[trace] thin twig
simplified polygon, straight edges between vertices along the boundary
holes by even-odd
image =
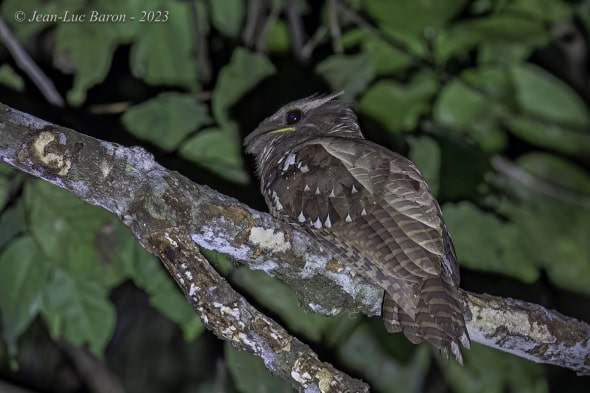
[[[343,4],[338,0],[335,1],[336,7],[343,15],[372,36],[378,39],[394,49],[408,56],[417,65],[425,67],[432,68],[434,64],[432,64],[414,52],[402,41],[393,36],[382,31],[374,27],[359,14],[354,10]]]
[[[590,209],[590,196],[568,189],[547,181],[531,174],[524,169],[512,163],[508,160],[500,156],[495,156],[491,158],[491,163],[494,169],[505,176],[520,183],[528,188],[557,200],[576,205],[585,208]]]
[[[316,31],[310,39],[304,46],[302,51],[306,57],[310,58],[314,50],[321,41],[327,36],[328,32],[328,28],[324,25],[320,25]]]
[[[343,48],[341,40],[341,32],[338,17],[338,11],[337,7],[336,0],[328,0],[327,6],[328,18],[332,40],[332,44],[333,50],[336,54],[343,54]]]
[[[268,35],[272,26],[276,23],[280,14],[282,6],[279,1],[274,1],[269,14],[256,41],[256,45],[255,47],[257,52],[264,52],[266,49]]]
[[[299,0],[287,0],[287,5],[286,9],[287,17],[291,39],[292,49],[294,56],[298,62],[304,64],[310,59],[303,54],[304,31],[303,24],[299,7]]]
[[[243,40],[246,46],[250,48],[254,47],[256,39],[256,33],[259,28],[260,22],[264,9],[264,0],[248,0],[246,24],[243,33]]]
[[[206,85],[210,83],[212,76],[212,68],[208,53],[208,37],[207,39],[208,32],[204,29],[200,27],[198,11],[196,1],[188,1],[189,9],[189,19],[192,29],[194,39],[196,56],[197,58],[197,66],[198,78],[200,82]]]
[[[16,39],[0,15],[0,39],[5,45],[17,64],[31,79],[49,103],[58,107],[64,107],[65,103],[62,97],[61,97],[52,81],[47,77]]]
[[[504,122],[507,127],[509,127],[512,120],[519,119],[529,120],[533,122],[539,123],[547,126],[551,126],[563,129],[565,131],[584,135],[590,137],[590,128],[586,126],[571,123],[571,122],[553,119],[543,115],[528,112],[524,113],[520,113],[507,115],[504,116]],[[500,98],[484,88],[473,83],[462,75],[454,76],[453,80],[461,84],[473,92],[479,95],[483,98],[490,99],[495,102],[502,103]],[[439,74],[445,81],[449,81],[452,77],[440,69]]]
[[[104,361],[91,354],[85,349],[81,347],[77,347],[64,340],[60,340],[59,345],[68,355],[85,384],[85,386],[91,393],[125,393],[125,389],[121,380],[112,370],[108,368]]]

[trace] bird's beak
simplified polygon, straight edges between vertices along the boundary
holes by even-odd
[[[296,129],[295,127],[284,127],[286,128],[282,128],[270,131],[268,134],[274,134],[286,132],[293,131],[297,130]]]

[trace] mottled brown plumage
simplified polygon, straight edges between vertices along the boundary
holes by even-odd
[[[245,139],[246,151],[255,155],[263,194],[272,214],[288,221],[301,224],[340,259],[354,270],[376,282],[384,289],[383,316],[386,328],[391,332],[402,331],[411,342],[416,343],[426,340],[446,353],[451,352],[462,363],[459,343],[469,348],[469,341],[464,322],[465,302],[459,287],[459,273],[453,247],[441,214],[440,208],[419,171],[412,162],[398,154],[364,139],[354,113],[346,103],[335,99],[338,94],[328,96],[314,96],[290,103],[265,120]]]

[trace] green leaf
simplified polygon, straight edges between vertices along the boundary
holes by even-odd
[[[107,298],[109,288],[122,281],[121,269],[114,264],[118,240],[115,234],[115,218],[100,208],[86,205],[71,194],[45,182],[32,181],[25,184],[24,193],[24,205],[27,213],[30,233],[53,271],[50,283],[46,286],[43,297],[42,311],[51,333],[55,337],[63,337],[76,345],[88,342],[92,351],[99,355],[111,334],[114,323],[114,312]]]
[[[534,259],[528,256],[522,249],[521,234],[517,225],[503,222],[493,215],[482,211],[469,202],[462,202],[457,204],[444,204],[443,209],[443,215],[453,241],[459,261],[462,266],[477,270],[490,271],[515,277],[527,282],[532,282],[538,278],[538,270]]]
[[[579,157],[586,157],[590,148],[590,133],[586,133],[581,129],[575,131],[557,124],[552,124],[545,121],[517,116],[508,120],[508,125],[510,130],[513,134],[526,141],[537,146]]]
[[[25,86],[23,80],[20,75],[15,72],[10,65],[6,64],[0,66],[0,83],[13,89],[20,92],[23,92]]]
[[[590,186],[590,177],[580,168],[558,158],[544,154],[532,153],[519,158],[518,165],[507,172],[517,174],[499,177],[505,187],[514,197],[502,201],[498,208],[500,212],[511,220],[518,227],[520,250],[539,266],[544,268],[550,280],[560,287],[588,294],[590,291],[587,284],[590,280],[590,264],[587,259],[590,254],[590,245],[587,234],[587,226],[590,221],[590,194],[585,192]]]
[[[381,40],[369,35],[363,44],[364,51],[371,56],[377,76],[395,73],[405,69],[411,65],[414,61],[409,55],[395,48]]]
[[[9,184],[10,182],[8,178],[0,174],[0,212],[4,207],[7,202],[8,202],[9,194]]]
[[[459,13],[468,2],[467,0],[448,0],[433,2],[428,1],[400,0],[393,2],[386,0],[373,0],[366,3],[366,11],[382,25],[402,31],[409,32],[416,34],[423,34],[425,28],[430,28],[439,29],[446,25],[449,20]]]
[[[158,85],[168,85],[181,86],[196,92],[199,87],[197,79],[197,65],[194,53],[192,31],[189,14],[191,9],[188,2],[157,0],[151,0],[141,8],[147,10],[154,10],[167,11],[167,22],[155,23],[141,23],[137,37],[131,49],[130,64],[133,75],[144,80],[147,84]]]
[[[112,260],[113,252],[110,242],[99,242],[100,238],[109,227],[116,219],[109,213],[98,207],[86,205],[71,193],[43,181],[32,181],[25,184],[24,193],[24,202],[30,225],[29,229],[44,254],[49,257],[54,265],[64,269],[77,278],[100,282],[114,280],[111,276],[113,268]]]
[[[67,57],[75,68],[73,89],[68,92],[67,98],[69,103],[76,106],[82,104],[86,98],[86,90],[105,79],[110,68],[112,57],[118,40],[116,36],[99,24],[87,23],[60,23],[56,34],[55,61],[60,62],[59,57]]]
[[[318,342],[322,339],[323,333],[330,322],[333,318],[317,314],[313,314],[307,313],[300,308],[296,297],[292,289],[288,286],[277,279],[269,276],[261,271],[254,271],[242,268],[237,268],[232,275],[232,280],[239,286],[252,295],[255,299],[273,312],[278,314],[284,319],[291,330],[299,334],[303,334],[309,339],[313,341]]]
[[[222,276],[227,277],[236,267],[229,257],[219,252],[214,251],[205,249],[202,248],[200,251],[205,257]]]
[[[74,86],[68,93],[68,102],[73,105],[81,105],[85,100],[88,89],[104,80],[110,68],[114,52],[119,44],[129,42],[136,32],[140,24],[136,21],[131,20],[130,16],[140,16],[139,0],[121,3],[108,0],[97,0],[91,3],[65,1],[51,3],[61,3],[55,7],[64,7],[53,12],[70,19],[72,22],[57,23],[55,40],[54,63],[63,70],[74,74]],[[73,22],[74,15],[84,15],[85,21]],[[99,22],[99,18],[117,18],[115,22]]]
[[[14,16],[18,12],[25,12],[26,20],[18,24],[12,17],[8,20],[14,21],[13,27],[21,42],[31,41],[31,36],[55,24],[55,44],[53,56],[54,65],[64,72],[74,74],[74,86],[68,93],[68,102],[73,105],[80,105],[85,101],[87,89],[103,81],[110,68],[113,53],[118,45],[130,41],[140,24],[136,21],[129,20],[131,16],[140,17],[140,9],[150,9],[149,4],[142,4],[140,0],[127,1],[122,3],[108,0],[98,0],[91,2],[76,0],[46,1],[39,0],[17,1],[10,0],[3,3],[2,14]],[[58,21],[29,21],[35,16],[40,18],[55,16],[64,18]],[[98,17],[121,17],[118,22],[100,22],[92,19]],[[85,17],[84,21],[75,18]]]
[[[364,91],[373,79],[375,74],[371,59],[366,53],[360,53],[356,55],[335,55],[328,58],[316,66],[316,72],[328,81],[333,90],[344,90],[344,97],[348,99],[352,99]]]
[[[363,51],[371,60],[376,75],[390,75],[405,69],[411,65],[414,60],[404,52],[392,46],[386,42],[362,29],[354,29],[343,33],[342,38],[342,43],[344,47],[351,50],[358,45],[361,45]]]
[[[351,329],[359,323],[360,316],[343,315],[332,317],[319,314],[306,312],[300,307],[296,296],[291,287],[279,280],[269,276],[261,271],[254,271],[243,268],[237,268],[232,271],[231,280],[238,286],[266,308],[270,310],[284,320],[289,329],[304,336],[309,340],[316,342],[321,342],[328,347],[336,347],[349,333]]]
[[[436,123],[469,135],[478,142],[481,148],[487,152],[494,152],[504,147],[507,141],[504,133],[498,122],[509,113],[510,108],[513,104],[513,90],[505,71],[496,67],[482,67],[465,71],[460,77],[447,84],[440,93],[434,106],[433,117]]]
[[[529,44],[523,43],[519,41],[512,42],[502,41],[494,41],[492,42],[484,42],[479,46],[478,57],[478,63],[483,65],[486,64],[491,64],[512,65],[524,62],[533,52],[535,48]]]
[[[200,319],[191,308],[187,301],[174,284],[170,277],[166,277],[167,281],[160,281],[161,284],[157,289],[150,292],[150,303],[164,316],[177,324],[182,328],[184,335],[185,341],[191,341],[198,337],[203,332],[205,328]]]
[[[540,180],[551,183],[559,187],[590,196],[590,176],[587,171],[569,162],[550,154],[538,152],[532,152],[523,156],[518,159],[518,164],[529,173]]]
[[[0,249],[1,249],[20,233],[24,232],[26,226],[25,221],[25,214],[22,202],[19,200],[15,206],[9,208],[0,215]]]
[[[408,139],[410,146],[409,158],[414,162],[421,172],[426,180],[433,195],[437,195],[439,186],[439,181],[441,161],[441,152],[438,143],[433,139],[429,137],[412,137]]]
[[[45,289],[42,304],[42,313],[48,325],[50,333],[54,338],[63,338],[75,345],[89,344],[90,349],[96,356],[101,356],[104,348],[114,329],[115,317],[115,311],[109,301],[107,291],[96,282],[80,279],[62,270],[58,269],[53,272],[53,276]]]
[[[241,29],[245,13],[245,7],[244,9],[245,2],[241,0],[211,0],[209,3],[211,11],[211,16],[213,25],[218,31],[227,36],[234,38],[238,37]]]
[[[249,174],[244,170],[241,149],[241,143],[239,135],[233,123],[226,123],[226,129],[209,128],[201,131],[182,145],[179,151],[180,156],[207,168],[217,174],[225,178],[235,182],[244,184],[249,181]]]
[[[158,260],[139,245],[137,241],[126,227],[119,225],[116,230],[118,242],[114,263],[119,265],[125,276],[132,279],[137,286],[145,290],[150,299],[150,303],[163,315],[180,326],[187,341],[191,341],[200,335],[204,329],[200,319],[191,308],[177,286]]]
[[[434,74],[427,72],[422,72],[416,76],[406,85],[395,82],[391,80],[384,80],[376,82],[363,97],[360,102],[360,108],[362,112],[378,121],[386,128],[392,132],[409,131],[416,128],[419,118],[430,109],[430,101],[436,92],[438,87],[438,82]]]
[[[239,393],[289,393],[294,391],[288,383],[278,377],[271,374],[260,358],[252,354],[234,349],[227,341],[224,345],[224,353],[226,365],[229,372]]]
[[[187,341],[193,340],[197,337],[204,331],[204,327],[199,318],[192,309],[185,298],[169,275],[163,270],[158,260],[147,254],[147,252],[143,251],[146,255],[140,262],[144,265],[136,271],[133,276],[136,283],[145,289],[150,297],[150,303],[163,315],[180,326],[183,330],[184,336]]]
[[[16,354],[16,344],[17,340],[37,314],[40,308],[42,291],[48,278],[48,268],[44,258],[32,238],[26,236],[14,241],[0,256],[0,313],[2,325],[1,332],[11,354]]]
[[[446,378],[451,387],[452,391],[459,393],[496,393],[511,392],[534,393],[545,393],[549,391],[542,366],[524,359],[487,347],[474,343],[469,351],[463,351],[464,361],[464,367],[459,366],[456,362],[439,362]]]
[[[183,139],[190,133],[211,122],[206,106],[200,103],[191,95],[173,92],[167,92],[143,103],[132,107],[123,115],[122,121],[125,126],[132,134],[141,139],[146,140],[160,147],[166,151],[173,151]]]
[[[288,53],[290,46],[290,42],[288,28],[285,22],[279,20],[272,24],[270,28],[266,45],[266,51],[270,52],[279,53]]]
[[[531,64],[514,65],[510,70],[516,93],[517,102],[522,113],[535,115],[547,120],[566,123],[574,126],[585,127],[590,126],[590,115],[586,106],[579,96],[563,82],[542,69]]]
[[[437,61],[443,63],[453,56],[464,53],[478,45],[494,43],[517,43],[527,47],[529,54],[537,47],[547,44],[550,38],[550,33],[541,21],[517,15],[493,15],[481,18],[468,19],[453,25],[437,37],[436,52]]]
[[[391,356],[377,339],[375,332],[371,330],[367,323],[362,323],[354,332],[345,343],[339,346],[337,354],[340,361],[349,369],[362,376],[376,391],[392,393],[418,391],[424,382],[424,378],[430,366],[429,349],[425,344],[415,348],[414,355],[407,364],[403,364]]]
[[[14,199],[14,196],[18,194],[25,177],[24,174],[16,171],[11,167],[6,164],[0,162],[0,213],[9,202],[11,198]]]
[[[9,175],[15,173],[15,170],[10,166],[9,165],[2,162],[0,162],[0,177]]]
[[[516,97],[519,108],[519,114],[508,119],[508,126],[511,132],[532,144],[570,154],[585,157],[590,147],[590,132],[587,131],[590,126],[590,114],[586,106],[573,90],[564,83],[547,72],[530,64],[526,64],[511,67],[511,73],[516,92]]]
[[[221,124],[226,123],[229,119],[228,110],[234,104],[248,91],[258,84],[262,80],[271,75],[275,72],[275,68],[269,60],[264,55],[253,53],[243,48],[238,47],[234,51],[230,60],[229,64],[222,68],[215,88],[212,97],[212,108],[215,119]]]
[[[571,7],[567,5],[567,2],[556,0],[515,0],[506,3],[504,10],[507,12],[527,14],[531,19],[536,18],[548,22],[562,21],[568,19],[572,16],[572,11]]]
[[[461,11],[469,0],[450,0],[431,2],[433,1],[400,0],[396,1],[384,0],[373,0],[365,3],[366,10],[371,17],[376,20],[384,32],[405,43],[415,53],[421,55],[425,53],[424,37],[432,37],[443,29],[451,19]]]
[[[519,137],[533,144],[573,155],[586,156],[590,145],[590,132],[587,131],[590,126],[590,113],[581,98],[577,96],[575,92],[564,83],[547,72],[531,64],[524,64],[511,67],[510,71],[516,91],[516,98],[519,108],[519,114],[509,119],[508,124],[510,130]]]

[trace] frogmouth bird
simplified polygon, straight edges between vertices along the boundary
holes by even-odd
[[[315,95],[289,103],[264,120],[244,141],[247,152],[254,155],[262,193],[272,215],[302,226],[335,256],[352,270],[367,277],[384,289],[382,313],[386,329],[390,332],[403,332],[412,343],[428,341],[445,354],[452,353],[462,365],[461,344],[468,349],[470,344],[464,318],[466,305],[463,292],[459,288],[459,273],[454,248],[442,217],[441,210],[419,170],[411,161],[396,153],[365,139],[350,104],[337,98],[340,93],[328,95]]]

